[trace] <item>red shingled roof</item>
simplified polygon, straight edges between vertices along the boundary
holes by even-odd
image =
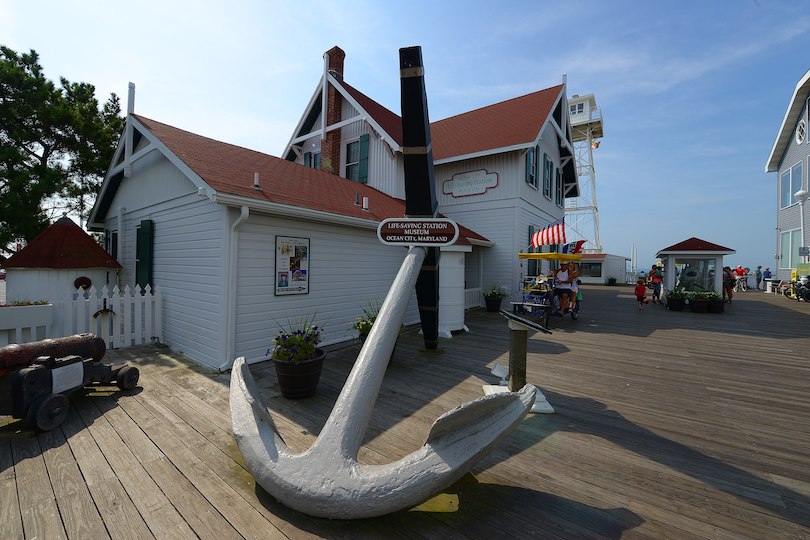
[[[549,88],[431,123],[431,136],[434,160],[438,160],[518,145],[529,144],[535,140],[563,90],[563,84]],[[340,83],[346,90],[375,121],[401,146],[402,142],[401,118],[397,115],[342,80]]]
[[[718,252],[736,252],[733,249],[709,242],[696,237],[692,237],[688,239],[663,249],[658,252],[660,253],[675,252],[690,252],[695,251]]]
[[[21,250],[8,259],[4,264],[5,268],[46,268],[59,269],[82,268],[97,268],[102,267],[118,269],[122,268],[115,258],[107,253],[84,231],[69,218],[63,217],[50,226]]]
[[[360,218],[381,220],[389,217],[402,216],[404,204],[366,185],[346,180],[334,175],[272,156],[191,133],[138,115],[133,116],[156,136],[178,157],[217,192],[247,197],[254,199]],[[357,193],[362,197],[369,197],[369,211],[363,211],[355,202]],[[254,172],[259,172],[259,180],[262,190],[253,189]]]
[[[397,145],[402,146],[403,142],[402,132],[401,117],[378,103],[361,92],[343,81],[340,83],[347,91],[374,120],[393,138]]]
[[[558,85],[553,87],[431,123],[431,135],[434,159],[438,160],[501,148],[532,143],[539,133],[564,87]]]
[[[404,216],[404,201],[396,199],[366,185],[344,179],[338,176],[276,157],[201,136],[137,115],[132,115],[145,127],[158,138],[180,159],[217,192],[357,218],[380,221],[387,218]],[[486,238],[461,226],[458,244],[469,244],[469,238],[489,242]],[[369,199],[369,210],[364,210],[354,203],[358,194]],[[253,188],[254,172],[259,172],[260,191]]]

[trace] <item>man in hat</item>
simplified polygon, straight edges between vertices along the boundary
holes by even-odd
[[[762,269],[761,265],[758,265],[755,272],[756,289],[757,291],[761,290],[760,286],[762,281],[763,276]]]
[[[767,266],[763,272],[763,279],[764,283],[763,290],[767,290],[767,286],[768,280],[771,280],[772,276],[771,272],[769,268]]]

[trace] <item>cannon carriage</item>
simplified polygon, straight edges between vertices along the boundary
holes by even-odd
[[[139,381],[139,372],[136,367],[126,364],[114,365],[101,362],[106,350],[106,345],[102,339],[93,334],[86,333],[62,338],[43,340],[29,343],[8,345],[0,348],[0,415],[8,415],[25,420],[29,427],[37,431],[48,431],[57,427],[66,419],[69,412],[68,396],[73,392],[90,384],[110,385],[114,384],[125,391],[134,388]]]

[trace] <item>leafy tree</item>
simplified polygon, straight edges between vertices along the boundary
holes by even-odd
[[[29,241],[50,224],[50,212],[75,212],[85,219],[114,152],[116,143],[124,125],[118,97],[113,93],[101,110],[95,96],[95,87],[87,83],[73,83],[62,77],[58,86],[44,76],[36,51],[21,54],[0,45],[0,252],[9,253],[8,245],[18,237]]]

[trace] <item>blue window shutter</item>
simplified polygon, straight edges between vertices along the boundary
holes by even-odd
[[[312,161],[312,156],[311,152],[308,152],[304,153],[304,165],[308,167],[311,167]]]
[[[541,176],[539,159],[540,153],[540,147],[538,144],[535,148],[535,161],[534,182],[533,184],[536,189],[539,184],[539,180]]]
[[[358,181],[363,184],[368,184],[368,169],[369,147],[369,134],[362,134],[359,140],[359,152],[358,175]]]
[[[544,153],[543,166],[543,192],[546,197],[551,198],[552,187],[551,186],[552,182],[553,170],[553,163],[551,159],[548,155]]]
[[[525,182],[531,185],[532,183],[532,178],[534,171],[535,166],[534,159],[534,149],[529,149],[526,154],[525,169]]]
[[[152,276],[153,264],[153,240],[154,226],[152,220],[142,220],[140,224],[136,229],[136,284],[143,289],[147,284],[152,285],[153,275]]]

